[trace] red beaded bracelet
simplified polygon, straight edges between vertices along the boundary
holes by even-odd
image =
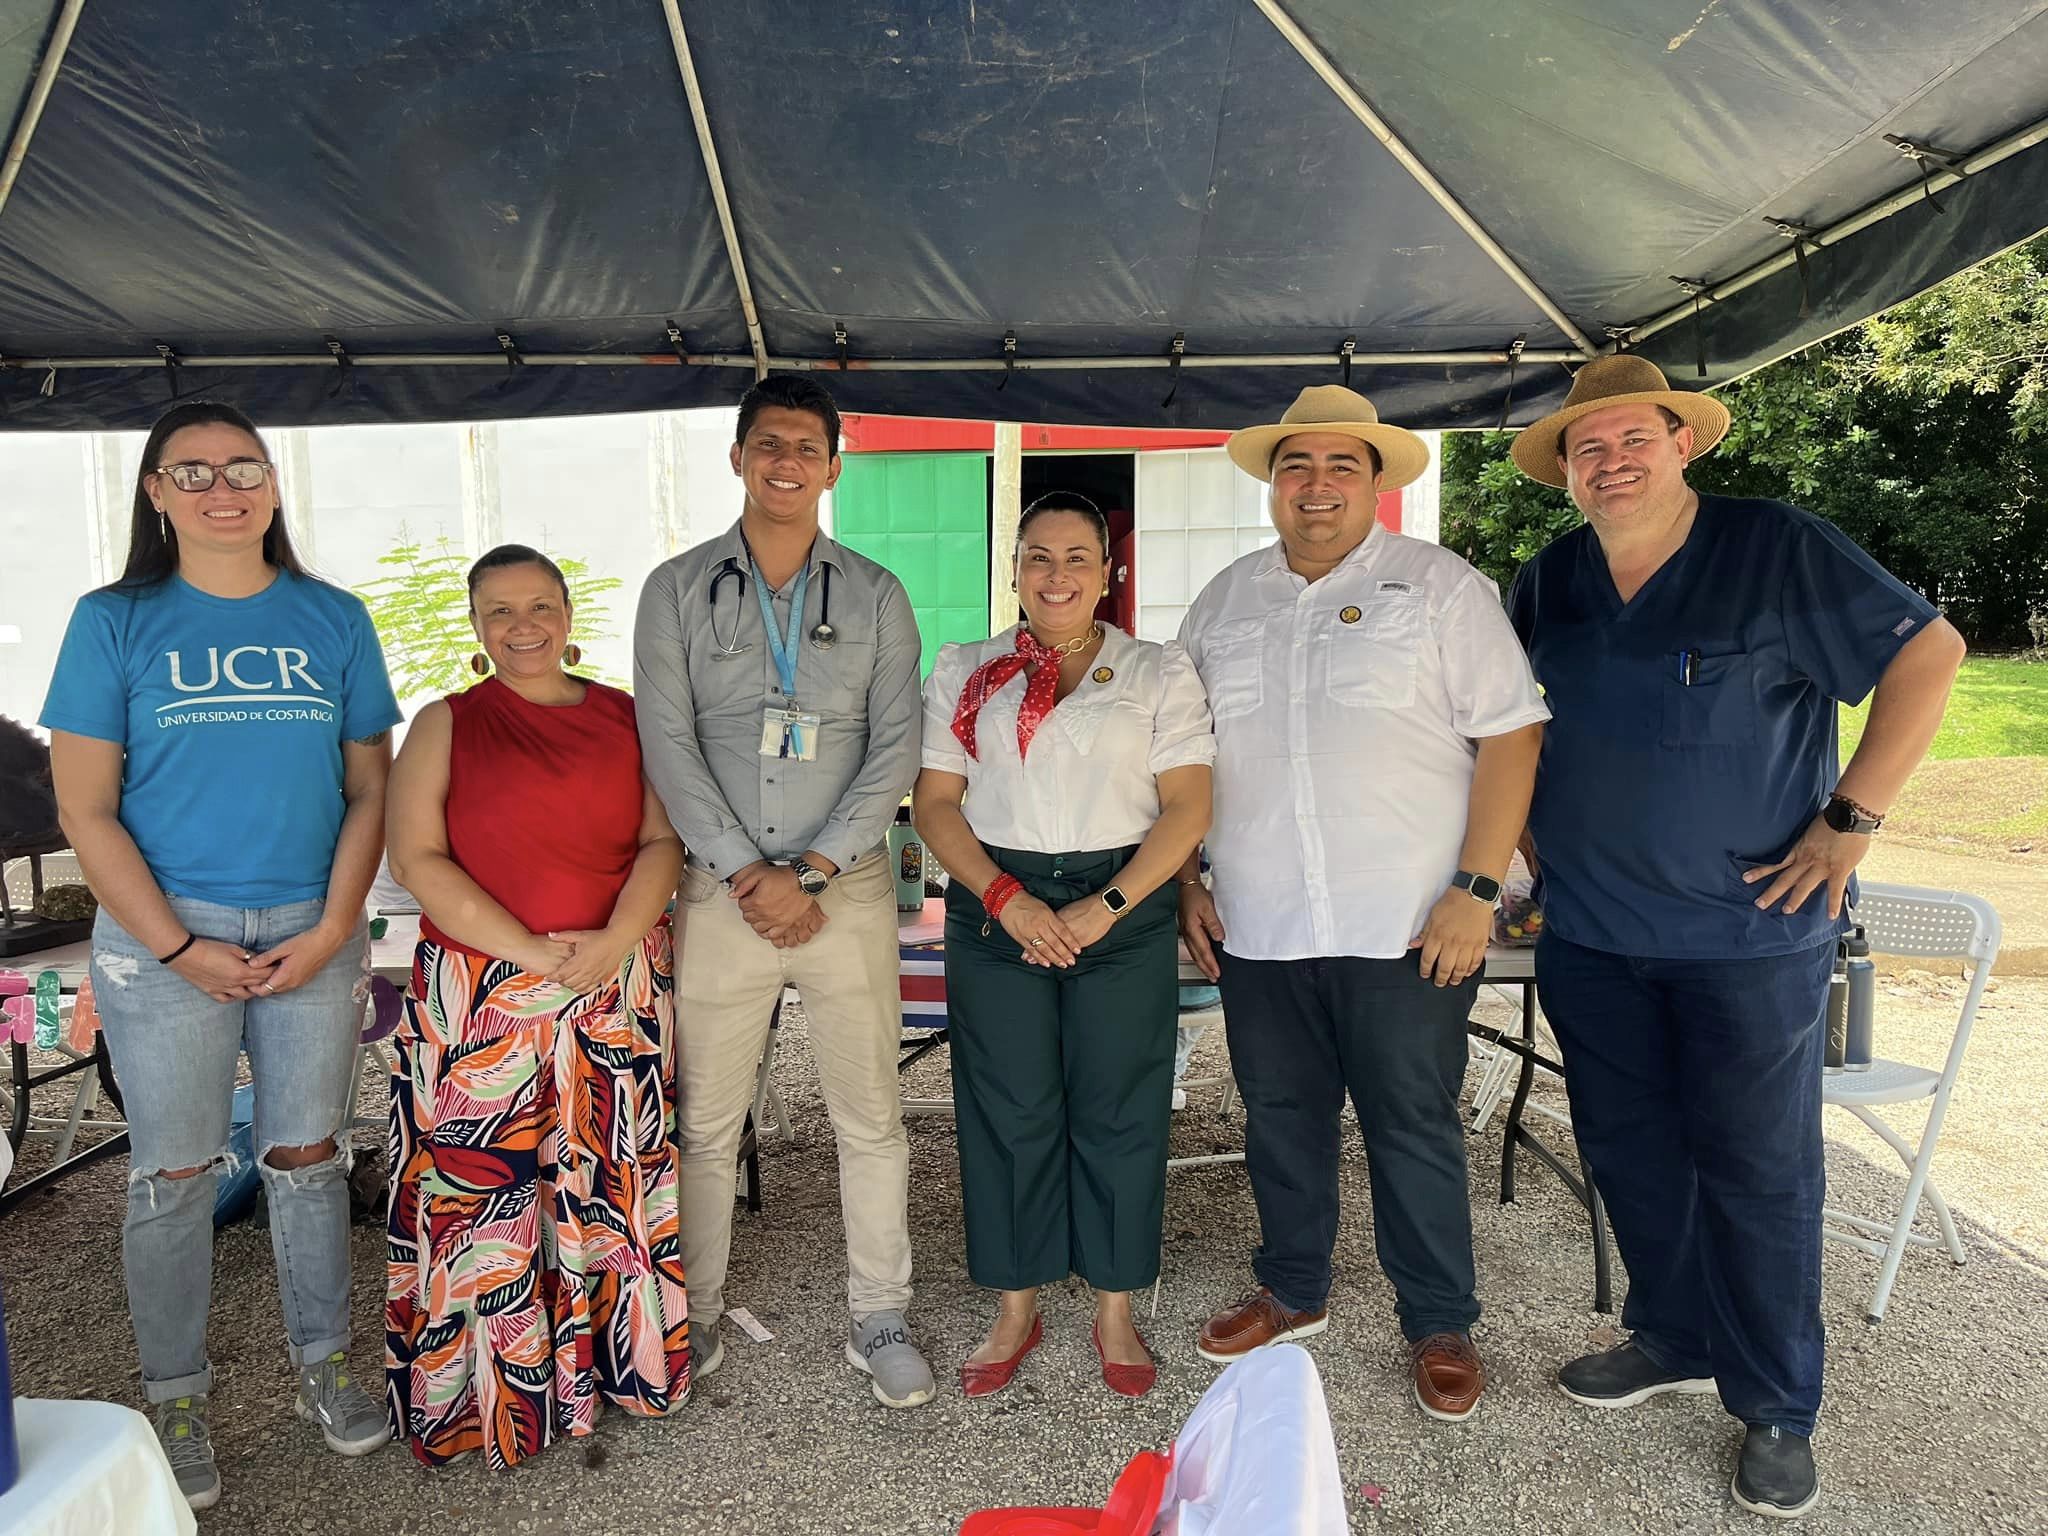
[[[1017,895],[1023,893],[1023,886],[1015,876],[1006,872],[999,874],[982,893],[982,899],[985,910],[991,918],[998,918],[1004,906]]]

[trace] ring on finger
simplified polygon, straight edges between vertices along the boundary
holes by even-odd
[[[1030,940],[1031,947],[1042,947],[1046,941],[1042,938],[1034,938]]]

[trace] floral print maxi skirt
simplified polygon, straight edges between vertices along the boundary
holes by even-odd
[[[492,1467],[514,1465],[560,1437],[592,1434],[604,1397],[634,1414],[661,1415],[688,1399],[690,1359],[679,1236],[672,933],[665,918],[626,957],[615,980],[583,998],[516,965],[421,941],[397,1036],[389,1138],[390,1187],[386,1311],[387,1398],[393,1426],[422,1462],[436,1466],[480,1448]]]

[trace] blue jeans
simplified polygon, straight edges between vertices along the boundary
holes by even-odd
[[[1824,1336],[1820,1305],[1824,1165],[1821,1123],[1825,1001],[1834,948],[1827,942],[1790,955],[1757,959],[1665,960],[1622,956],[1576,946],[1546,931],[1535,954],[1540,1000],[1561,1045],[1577,1142],[1608,1209],[1631,1285],[1622,1317],[1642,1352],[1670,1371],[1715,1378],[1725,1409],[1746,1423],[1811,1435],[1821,1400]]]
[[[124,1268],[146,1399],[154,1404],[211,1390],[205,1338],[210,1298],[216,1172],[236,1166],[227,1144],[239,1054],[247,1048],[255,1090],[254,1146],[265,1185],[287,1337],[295,1366],[318,1362],[349,1343],[348,1148],[303,1168],[279,1168],[267,1161],[271,1149],[312,1147],[338,1135],[366,997],[368,951],[365,923],[308,983],[277,996],[220,1004],[163,965],[102,908],[94,927],[92,975],[96,1002],[130,1126],[131,1164],[124,1235]],[[319,899],[249,911],[173,896],[169,905],[191,933],[260,953],[319,922],[325,907]],[[164,1171],[195,1168],[196,1176],[169,1179]]]
[[[1223,953],[1220,982],[1231,1064],[1247,1113],[1246,1162],[1262,1229],[1253,1274],[1289,1310],[1322,1310],[1332,1285],[1332,1250],[1338,1230],[1342,1106],[1348,1090],[1367,1153],[1376,1255],[1395,1293],[1397,1317],[1406,1339],[1468,1330],[1478,1318],[1464,1132],[1458,1104],[1468,1057],[1465,1028],[1480,981],[1440,988],[1420,977],[1417,959],[1317,958],[1279,961],[1247,960]]]

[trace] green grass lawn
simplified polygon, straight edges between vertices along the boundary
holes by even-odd
[[[2048,663],[2010,658],[1967,658],[1952,692],[1944,722],[1929,753],[1888,817],[1888,834],[1913,843],[2007,853],[2048,848]],[[1841,749],[1845,764],[1860,738],[1867,716],[1867,705],[1841,711]]]
[[[1944,722],[1930,749],[1929,759],[2048,757],[2048,662],[2008,658],[1969,658],[1964,662],[1950,699]],[[1867,699],[1863,707],[1841,709],[1841,754],[1846,763],[1861,735],[1869,710]]]

